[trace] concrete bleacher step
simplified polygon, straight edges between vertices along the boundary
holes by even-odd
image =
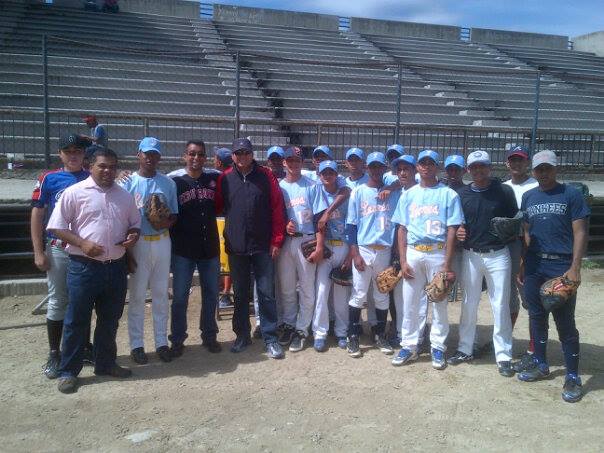
[[[481,120],[477,120],[473,121],[472,125],[474,126],[489,127],[508,127],[510,126],[510,122],[505,120],[483,119],[479,119]]]
[[[489,118],[494,118],[495,116],[495,112],[486,110],[475,110],[468,109],[464,110],[460,110],[458,113],[459,115],[466,116],[480,117]]]
[[[435,97],[441,97],[459,99],[466,99],[468,98],[468,94],[463,92],[449,91],[439,91],[434,94]]]

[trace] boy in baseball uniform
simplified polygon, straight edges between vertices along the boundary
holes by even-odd
[[[419,153],[417,167],[420,177],[420,184],[414,186],[402,194],[391,221],[400,226],[397,235],[401,268],[403,275],[403,295],[404,305],[401,329],[401,350],[391,363],[396,366],[406,364],[417,358],[420,324],[420,303],[425,285],[431,281],[438,271],[450,272],[456,241],[455,235],[457,227],[464,221],[459,197],[455,191],[438,182],[439,156],[434,150],[425,150]],[[444,369],[446,365],[444,353],[446,349],[445,343],[449,330],[447,315],[447,300],[433,305],[433,316],[430,336],[431,346],[432,366],[436,369]]]
[[[384,185],[383,176],[387,168],[386,159],[383,153],[375,152],[368,155],[366,163],[369,177],[368,182],[355,188],[350,196],[347,219],[347,240],[350,246],[353,264],[353,285],[352,294],[349,302],[348,353],[352,358],[362,356],[359,343],[361,331],[361,310],[366,303],[368,290],[372,281],[377,323],[375,330],[375,346],[386,354],[392,354],[393,350],[385,338],[385,328],[389,305],[389,295],[378,292],[375,279],[380,272],[390,265],[392,244],[394,239],[394,227],[390,220],[401,191],[393,191],[384,201],[379,198],[379,191]]]

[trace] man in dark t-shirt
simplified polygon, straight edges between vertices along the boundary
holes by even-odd
[[[548,322],[549,314],[542,305],[539,294],[541,286],[546,280],[563,275],[574,281],[580,281],[580,269],[587,242],[586,218],[590,215],[590,211],[580,192],[574,188],[557,182],[557,157],[553,151],[541,151],[533,156],[532,165],[534,175],[540,185],[523,194],[521,208],[525,216],[524,235],[526,253],[521,263],[518,279],[524,286],[525,299],[528,305],[530,328],[534,343],[533,364],[518,374],[518,379],[527,382],[545,378],[550,374],[546,358],[546,348],[548,337]],[[552,311],[563,352],[566,369],[566,376],[561,398],[568,402],[575,402],[581,400],[583,394],[581,380],[578,374],[579,356],[579,333],[575,324],[575,313],[576,297]]]
[[[491,218],[496,217],[513,217],[518,211],[513,190],[491,177],[491,163],[489,153],[477,149],[468,156],[468,169],[474,182],[459,191],[466,224],[458,228],[457,239],[463,243],[462,282],[465,292],[461,313],[458,351],[447,362],[453,366],[472,360],[473,348],[476,331],[478,305],[480,301],[483,276],[486,281],[488,294],[494,316],[493,342],[499,373],[506,378],[515,375],[511,365],[512,353],[512,326],[509,307],[511,262],[508,247],[491,230]]]
[[[216,220],[217,209],[215,195],[219,172],[204,172],[206,156],[205,144],[201,141],[189,141],[183,155],[186,166],[186,175],[173,177],[176,184],[179,213],[177,221],[171,228],[173,285],[174,297],[171,308],[171,353],[174,358],[183,354],[184,342],[187,337],[187,307],[194,269],[198,270],[202,295],[202,307],[200,319],[200,327],[203,345],[212,353],[219,353],[222,349],[216,339],[218,331],[215,315],[218,300],[220,267],[219,256],[219,238]]]

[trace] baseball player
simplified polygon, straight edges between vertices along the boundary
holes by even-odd
[[[47,378],[54,379],[58,376],[58,369],[60,361],[60,348],[63,329],[63,321],[68,304],[67,271],[69,257],[65,250],[67,244],[57,238],[50,232],[44,238],[44,228],[64,190],[68,187],[87,178],[90,174],[82,169],[85,148],[87,142],[80,136],[72,134],[61,138],[58,154],[63,164],[63,168],[57,170],[44,172],[39,178],[33,191],[31,204],[32,208],[30,229],[33,248],[35,265],[42,271],[46,271],[48,288],[48,304],[46,320],[47,332],[50,349],[48,359],[43,371]],[[88,341],[84,356],[89,363],[92,359],[92,348]],[[88,327],[87,339],[90,338],[90,327]]]
[[[580,281],[581,262],[587,243],[587,228],[586,219],[590,214],[590,210],[579,191],[556,180],[557,172],[557,157],[553,151],[542,151],[535,154],[532,161],[533,173],[539,184],[538,188],[533,188],[523,195],[521,208],[525,215],[524,236],[526,253],[522,261],[518,277],[519,283],[523,284],[526,302],[528,306],[530,327],[534,342],[533,364],[517,375],[519,380],[528,382],[548,377],[549,371],[546,356],[546,348],[548,337],[548,322],[549,314],[542,306],[539,294],[540,287],[546,280],[563,275],[574,281]],[[583,396],[581,380],[579,376],[579,333],[575,324],[576,296],[560,307],[552,310],[562,349],[566,370],[566,376],[561,397],[568,402],[578,402]]]
[[[386,153],[386,158],[391,167],[391,169],[385,173],[384,177],[384,181],[385,185],[389,185],[393,183],[398,183],[398,178],[396,170],[392,165],[394,160],[405,154],[405,150],[403,145],[397,144],[393,144],[388,147]]]
[[[156,351],[160,359],[165,362],[170,362],[172,358],[168,345],[167,330],[169,312],[168,287],[171,257],[171,242],[168,230],[176,221],[178,206],[175,181],[155,170],[161,158],[160,143],[155,137],[145,137],[140,142],[138,152],[139,170],[119,184],[133,195],[142,217],[141,238],[131,250],[132,256],[136,263],[136,270],[131,276],[129,282],[129,293],[128,326],[132,359],[138,364],[147,364],[148,358],[144,350],[144,321],[145,301],[147,288],[151,286],[153,321]],[[158,231],[146,219],[145,211],[146,205],[153,194],[157,194],[167,206],[171,213]]]
[[[454,154],[448,156],[445,160],[444,166],[446,175],[446,178],[443,182],[449,187],[457,192],[465,186],[463,180],[463,176],[465,172],[465,164],[463,156]]]
[[[271,170],[277,179],[278,180],[285,178],[284,159],[284,151],[282,147],[278,146],[271,146],[267,151],[267,159],[268,165]]]
[[[98,118],[94,115],[87,115],[83,117],[83,120],[90,129],[90,136],[83,136],[83,138],[93,144],[99,145],[105,148],[109,147],[108,146],[108,134],[105,126],[98,123]]]
[[[318,169],[319,165],[322,161],[329,160],[333,160],[333,154],[331,150],[328,146],[324,145],[319,145],[313,150],[312,157],[312,163],[315,169],[311,170],[302,169],[302,175],[306,176],[312,180],[316,183],[320,183],[320,179]]]
[[[324,352],[327,348],[326,339],[329,328],[329,321],[330,315],[328,305],[330,290],[333,296],[334,326],[334,332],[338,341],[338,347],[346,348],[346,336],[348,324],[348,302],[351,290],[347,287],[331,283],[330,272],[335,268],[350,269],[352,259],[349,253],[349,248],[345,241],[345,230],[348,201],[341,205],[330,215],[325,233],[317,232],[317,242],[324,244],[332,251],[331,257],[320,261],[317,265],[316,278],[316,304],[313,322],[314,340],[314,347],[317,352]],[[333,204],[338,191],[337,182],[337,164],[333,161],[322,161],[319,165],[319,172],[322,184],[320,188],[321,195],[326,199],[326,204]]]
[[[391,192],[385,200],[381,200],[378,196],[380,189],[384,186],[383,177],[387,168],[386,159],[383,153],[373,152],[367,156],[368,182],[355,187],[350,197],[346,222],[347,240],[350,246],[353,264],[353,287],[349,305],[349,320],[347,352],[352,357],[358,357],[362,355],[359,342],[361,331],[361,311],[366,302],[370,285],[373,281],[373,296],[377,321],[375,329],[375,346],[386,354],[392,354],[393,350],[385,337],[385,329],[389,305],[389,295],[378,292],[375,277],[390,264],[394,234],[394,228],[390,220],[400,194],[399,190]]]
[[[320,190],[321,187],[301,174],[303,160],[299,147],[290,147],[285,150],[285,159],[286,177],[279,182],[285,205],[287,222],[286,227],[286,238],[277,262],[280,296],[279,301],[282,305],[283,331],[279,343],[284,346],[288,344],[290,352],[298,352],[304,348],[312,320],[314,308],[316,263],[323,252],[319,245],[308,260],[302,255],[301,243],[315,238],[315,215],[326,209]],[[298,283],[299,294],[295,291]]]
[[[509,307],[510,275],[511,265],[509,251],[506,244],[492,232],[490,224],[493,217],[514,217],[518,210],[512,190],[497,179],[491,178],[491,161],[488,153],[479,149],[471,153],[468,158],[468,170],[473,179],[472,183],[459,191],[465,222],[457,231],[457,238],[463,245],[463,270],[461,276],[465,294],[461,310],[459,330],[459,342],[457,352],[446,362],[451,365],[455,365],[472,360],[473,348],[476,331],[477,314],[482,290],[482,279],[486,279],[487,290],[494,317],[493,344],[499,373],[506,378],[515,375],[511,365],[512,351],[512,326]]]
[[[418,155],[417,166],[420,177],[420,184],[413,186],[402,194],[391,221],[400,225],[397,236],[403,281],[403,321],[401,327],[401,350],[391,363],[396,366],[406,364],[416,359],[419,337],[421,299],[425,285],[430,282],[438,271],[450,272],[455,248],[455,235],[457,227],[464,221],[459,196],[453,190],[438,182],[439,156],[434,150],[424,150]],[[432,324],[430,333],[432,365],[435,369],[444,369],[446,365],[444,353],[446,349],[445,342],[449,329],[447,314],[447,302],[434,303]]]

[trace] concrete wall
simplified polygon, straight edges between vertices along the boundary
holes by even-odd
[[[559,49],[567,49],[568,45],[568,36],[531,33],[477,28],[471,28],[471,41],[476,42],[499,44],[504,44],[546,48]]]
[[[573,49],[579,51],[588,52],[592,52],[599,56],[604,57],[604,31],[599,31],[597,32],[591,33],[584,35],[578,36],[572,39],[573,43]]]
[[[127,12],[155,14],[160,15],[199,19],[200,9],[200,5],[197,1],[175,0],[119,0],[120,11]],[[83,0],[53,0],[53,5],[66,7],[83,8]],[[44,3],[44,0],[33,0],[34,3]],[[97,5],[102,6],[102,0],[97,0]]]
[[[213,15],[213,19],[217,21],[257,24],[277,25],[295,27],[328,30],[338,30],[339,26],[339,18],[336,16],[268,9],[214,4]]]
[[[350,30],[360,33],[380,35],[388,35],[402,37],[420,37],[459,41],[460,31],[460,27],[454,26],[424,24],[420,23],[404,22],[368,19],[352,17]]]

